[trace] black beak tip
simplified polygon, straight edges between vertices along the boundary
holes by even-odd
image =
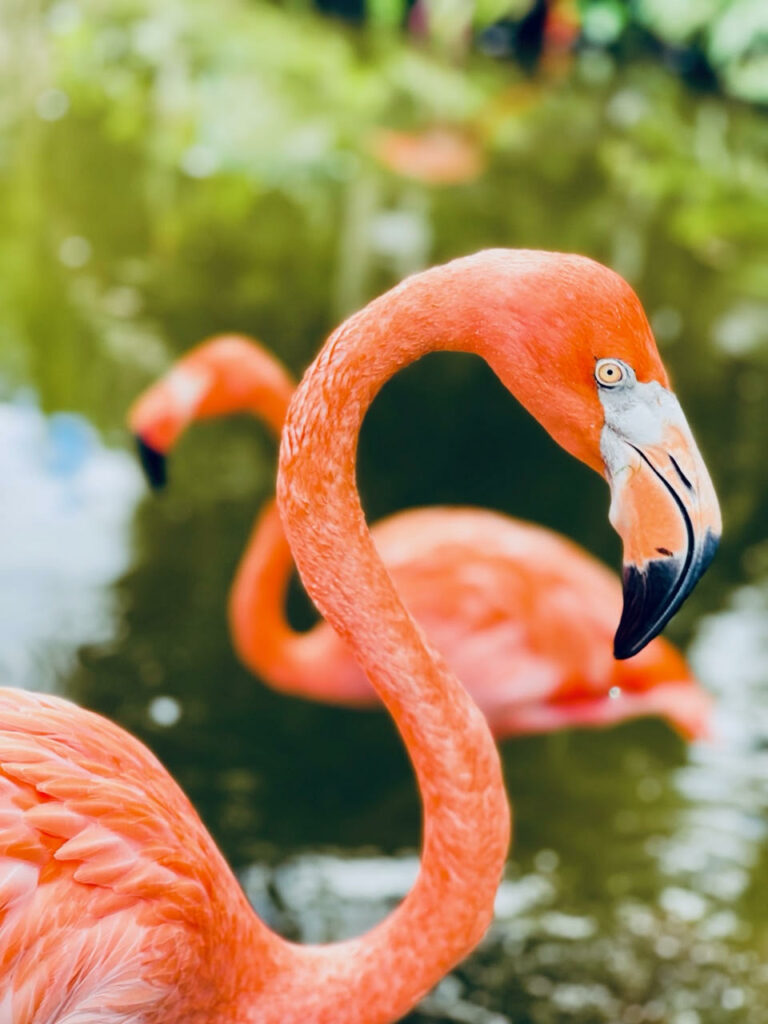
[[[689,557],[670,556],[651,560],[641,569],[632,564],[625,565],[623,576],[624,605],[620,622],[614,640],[614,657],[620,661],[634,656],[659,634],[680,607],[710,564],[719,544],[719,537],[708,530],[703,539]]]
[[[616,660],[625,660],[630,658],[640,652],[643,648],[655,635],[645,638],[643,637],[639,640],[633,637],[627,629],[622,630],[621,624],[614,637],[613,648],[613,655]]]
[[[671,556],[650,561],[641,569],[632,564],[625,565],[623,575],[623,587],[624,601],[621,619],[614,640],[614,657],[620,661],[634,656],[661,631],[679,605],[676,599],[683,569],[680,559]]]
[[[137,435],[135,440],[138,454],[145,476],[150,487],[155,491],[161,491],[167,484],[167,460],[164,454],[144,441],[142,437]]]

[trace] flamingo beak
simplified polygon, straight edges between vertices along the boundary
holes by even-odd
[[[153,491],[161,491],[166,486],[168,478],[167,465],[167,458],[165,454],[152,446],[137,434],[135,439],[138,456],[146,479],[148,484]]]
[[[614,656],[624,660],[636,654],[660,632],[683,603],[709,565],[717,549],[721,532],[721,516],[713,485],[676,397],[656,382],[640,383],[635,381],[600,396],[607,414],[601,437],[601,450],[611,491],[610,521],[623,540],[623,611],[614,642]]]

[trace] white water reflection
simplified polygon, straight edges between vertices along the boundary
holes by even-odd
[[[668,1024],[759,1024],[768,986],[768,970],[754,950],[741,946],[732,925],[737,916],[716,912],[707,900],[691,892],[671,887],[664,889],[658,906],[628,898],[611,906],[606,919],[597,907],[594,914],[567,913],[556,908],[569,898],[567,885],[556,870],[505,878],[498,892],[495,922],[474,957],[443,980],[408,1021],[439,1021],[445,1024],[507,1024],[522,1019],[540,1024],[640,1024],[659,1021]],[[391,857],[305,854],[273,868],[251,867],[242,878],[254,907],[275,929],[304,942],[326,942],[362,933],[382,919],[409,891],[417,874],[418,860],[413,854]]]
[[[131,518],[143,485],[133,459],[126,453],[106,448],[84,417],[71,413],[43,414],[31,399],[0,405],[0,675],[3,685],[51,689],[58,677],[65,677],[77,646],[106,640],[112,635],[115,620],[107,588],[127,567]]]
[[[376,925],[411,889],[417,877],[419,860],[415,853],[395,856],[338,856],[330,854],[305,854],[291,859],[273,868],[256,865],[249,867],[241,879],[252,904],[278,927],[297,934],[303,942],[327,942],[359,935]],[[519,920],[532,909],[548,906],[554,895],[554,888],[544,875],[532,874],[519,879],[504,879],[498,891],[495,904],[497,921]],[[549,914],[548,922],[553,929],[565,928],[566,914]],[[573,929],[573,919],[568,918],[567,927]]]

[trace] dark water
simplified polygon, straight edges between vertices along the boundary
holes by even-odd
[[[723,551],[670,630],[718,700],[718,741],[688,749],[661,723],[506,742],[502,755],[516,814],[516,838],[493,929],[481,948],[408,1019],[476,1024],[644,1024],[761,1024],[768,1001],[768,543],[768,468],[764,442],[768,379],[768,185],[766,116],[709,95],[691,96],[656,67],[615,68],[606,56],[584,55],[564,80],[524,87],[508,69],[482,64],[460,71],[326,27],[293,22],[273,9],[241,9],[226,26],[201,5],[123,3],[103,12],[66,1],[41,10],[11,2],[0,16],[0,368],[0,526],[0,663],[4,683],[56,690],[109,715],[146,741],[185,788],[242,878],[257,908],[285,933],[311,941],[364,930],[407,890],[416,868],[420,812],[407,760],[386,717],[320,707],[274,695],[238,665],[229,647],[224,614],[226,590],[255,512],[273,489],[275,449],[261,427],[245,420],[199,425],[179,447],[168,492],[159,501],[146,495],[121,424],[130,399],[175,356],[207,334],[233,328],[259,335],[298,373],[340,316],[414,269],[492,244],[584,251],[624,272],[644,300],[681,399],[718,485],[726,522]],[[491,506],[560,529],[615,565],[619,546],[608,525],[605,483],[566,456],[519,410],[480,361],[445,355],[428,358],[387,385],[367,419],[361,445],[359,480],[370,519],[405,506],[454,501]],[[365,138],[377,123],[418,125],[453,114],[477,122],[485,108],[487,172],[474,183],[436,190],[389,175],[365,154]],[[297,588],[291,607],[297,623],[312,617]]]

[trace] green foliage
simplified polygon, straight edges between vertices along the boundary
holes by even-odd
[[[714,67],[720,74],[727,90],[736,96],[761,103],[768,103],[768,5],[761,0],[735,0],[726,6],[721,16],[713,25],[708,35],[707,52]]]
[[[726,92],[741,99],[758,103],[768,103],[768,5],[762,0],[635,0],[634,4],[622,0],[582,0],[585,35],[597,45],[614,43],[636,23],[661,42],[673,48],[687,48],[710,66]]]
[[[639,22],[656,33],[667,42],[679,45],[690,42],[698,32],[706,29],[727,6],[729,0],[638,0],[636,7]]]
[[[758,302],[768,291],[768,266],[765,260],[767,143],[762,118],[713,98],[695,103],[668,73],[642,63],[619,72],[613,59],[592,48],[576,57],[564,84],[525,84],[512,65],[476,58],[461,67],[421,46],[341,26],[306,11],[229,0],[215,8],[204,0],[59,0],[39,19],[24,6],[2,8],[8,59],[0,64],[0,341],[7,370],[18,380],[43,374],[46,404],[58,405],[71,382],[97,420],[119,423],[119,403],[100,398],[104,357],[120,368],[117,386],[127,399],[144,378],[205,333],[228,327],[252,330],[278,347],[297,370],[339,316],[421,264],[491,244],[525,244],[592,251],[640,282],[647,248],[665,243],[694,262],[696,275],[717,275],[722,287]],[[442,191],[398,176],[375,160],[370,141],[380,127],[419,130],[437,124],[457,127],[475,146],[487,169],[476,182]],[[300,282],[301,302],[275,302],[286,281]],[[53,323],[60,356],[43,358],[38,339],[50,344]]]
[[[475,0],[474,7],[474,21],[475,25],[482,28],[491,25],[504,18],[519,19],[526,15],[532,7],[534,0]]]

